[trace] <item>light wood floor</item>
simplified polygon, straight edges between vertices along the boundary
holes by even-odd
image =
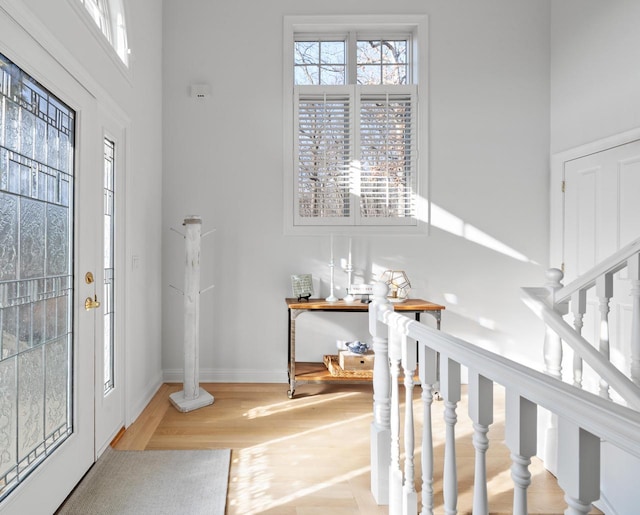
[[[388,513],[388,507],[376,505],[369,489],[369,435],[371,419],[372,395],[371,385],[299,385],[294,399],[287,399],[285,384],[216,384],[200,385],[216,397],[213,405],[188,413],[180,413],[168,402],[169,394],[182,389],[180,384],[164,384],[138,420],[125,431],[113,447],[122,450],[193,449],[232,448],[227,515],[269,514],[274,515],[371,515]],[[497,410],[489,433],[490,447],[487,455],[491,514],[512,513],[512,489],[509,453],[503,442],[503,411]],[[473,466],[472,428],[467,416],[467,407],[464,401],[458,406],[457,444],[459,491],[458,513],[471,513]],[[533,477],[528,497],[529,513],[562,514],[567,507],[553,477],[545,471],[535,458],[530,468]],[[436,514],[443,513],[441,482],[444,433],[441,421],[442,403],[435,402],[434,407],[434,437],[439,453],[435,461]],[[415,476],[420,476],[419,462]]]

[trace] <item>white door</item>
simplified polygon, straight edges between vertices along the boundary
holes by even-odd
[[[564,170],[565,192],[564,225],[564,251],[565,285],[607,257],[640,236],[640,139],[565,162]],[[609,329],[611,348],[611,362],[628,374],[630,354],[630,329],[631,302],[627,272],[624,270],[614,276],[614,297],[610,300]],[[597,342],[600,329],[600,307],[595,292],[591,291],[588,298],[588,310],[585,322],[584,334],[589,341]]]
[[[0,31],[5,39],[20,48],[19,56],[31,55],[31,61],[16,63],[31,76],[37,74],[38,82],[24,74],[6,58],[0,62],[0,84],[2,107],[0,130],[0,211],[0,270],[1,344],[0,377],[0,513],[15,514],[53,513],[94,461],[94,359],[97,310],[92,308],[91,301],[96,301],[95,282],[86,281],[87,273],[99,276],[102,264],[99,258],[101,209],[101,142],[95,99],[37,44],[7,18],[0,16]]]
[[[124,260],[125,230],[124,193],[126,133],[123,122],[115,120],[112,114],[101,111],[101,120],[103,124],[102,209],[101,220],[97,229],[101,234],[101,267],[99,285],[101,303],[97,325],[96,340],[95,391],[96,451],[98,457],[125,425],[124,400],[124,304]]]

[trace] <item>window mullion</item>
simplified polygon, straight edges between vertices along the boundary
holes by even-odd
[[[354,31],[350,31],[347,37],[347,84],[357,84],[357,35]]]
[[[350,160],[351,201],[352,211],[352,219],[355,221],[356,225],[360,225],[361,213],[361,160],[360,162],[361,150],[360,117],[360,87],[354,84],[351,89],[352,100],[351,117],[351,125],[350,129],[353,136],[352,153]]]

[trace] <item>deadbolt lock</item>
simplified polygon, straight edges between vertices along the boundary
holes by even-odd
[[[92,284],[94,281],[94,277],[92,273],[90,271],[85,274],[85,280],[86,284]]]

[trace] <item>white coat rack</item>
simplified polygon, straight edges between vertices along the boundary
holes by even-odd
[[[214,397],[199,386],[199,324],[200,294],[213,286],[200,291],[200,264],[201,232],[202,219],[198,216],[189,216],[182,222],[186,230],[184,235],[186,254],[183,297],[184,301],[184,373],[183,390],[170,395],[170,401],[178,411],[188,412],[214,403]],[[180,234],[178,230],[172,229]],[[204,235],[208,235],[211,231]]]

